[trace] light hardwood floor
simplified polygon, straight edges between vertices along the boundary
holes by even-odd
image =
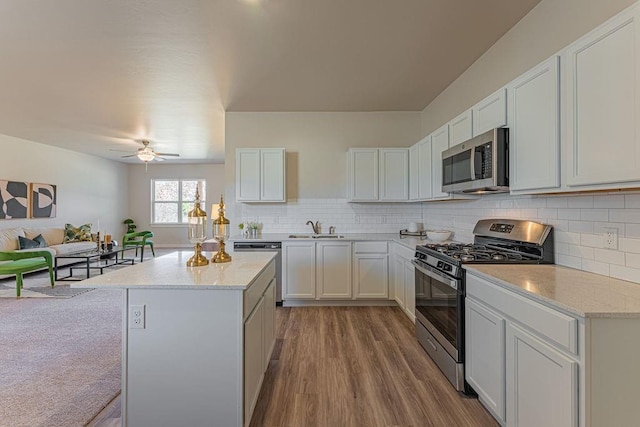
[[[298,427],[307,426],[328,427],[425,426],[498,426],[475,398],[468,398],[456,392],[413,337],[413,326],[400,309],[395,307],[323,307],[279,308],[276,312],[277,342],[252,419],[251,427],[284,426]],[[89,425],[97,427],[119,427],[119,397]]]

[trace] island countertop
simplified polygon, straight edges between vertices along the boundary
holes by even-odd
[[[107,271],[102,275],[93,277],[71,285],[76,288],[100,288],[127,289],[131,288],[148,289],[224,289],[243,290],[248,288],[252,282],[269,264],[276,255],[276,252],[230,252],[232,259],[230,263],[212,264],[201,267],[187,267],[186,262],[193,255],[193,251],[177,251],[133,266],[111,271]]]
[[[533,299],[543,302],[581,317],[618,318],[640,318],[640,285],[638,284],[557,265],[470,264],[465,266],[465,270],[501,286]]]

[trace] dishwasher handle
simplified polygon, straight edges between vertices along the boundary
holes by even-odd
[[[281,249],[281,242],[262,242],[258,243],[252,242],[234,242],[234,250],[266,250],[264,251],[273,250],[277,250]]]

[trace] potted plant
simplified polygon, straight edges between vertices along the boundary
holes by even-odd
[[[132,219],[128,218],[129,219],[126,219],[122,222],[127,226],[127,230],[126,233],[130,233],[135,232],[136,227],[137,227]]]

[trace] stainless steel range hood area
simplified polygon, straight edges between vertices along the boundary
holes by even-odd
[[[462,143],[450,148],[442,153],[442,169],[443,179],[442,192],[470,194],[500,193],[509,191],[509,177],[508,128],[496,128],[475,137]]]

